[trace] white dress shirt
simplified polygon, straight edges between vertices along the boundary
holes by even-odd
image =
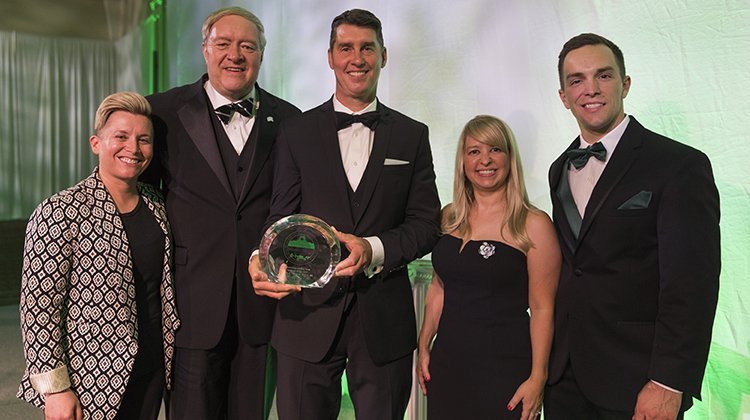
[[[245,144],[252,130],[254,124],[256,112],[259,106],[259,102],[255,96],[255,87],[251,91],[243,100],[249,98],[254,99],[253,105],[252,116],[249,118],[242,115],[238,112],[234,112],[228,124],[222,124],[223,127],[237,154],[241,154]],[[210,81],[206,81],[204,87],[212,107],[214,110],[221,106],[236,102],[225,97],[215,90]]]
[[[622,122],[599,140],[607,151],[606,159],[602,162],[594,157],[590,158],[585,166],[579,169],[570,164],[568,170],[568,177],[570,189],[579,212],[583,219],[585,210],[593,190],[609,160],[615,151],[616,147],[630,120],[627,114]],[[580,141],[579,148],[585,148],[589,146],[581,134],[579,137]]]
[[[356,192],[368,163],[374,140],[375,132],[361,123],[355,123],[338,131],[339,146],[344,169],[350,186]],[[384,248],[381,240],[376,236],[363,238],[370,243],[372,250],[372,260],[369,266],[365,268],[365,273],[369,278],[382,270],[384,261]],[[334,95],[333,100],[334,111],[350,114],[361,114],[377,110],[377,99],[360,111],[354,112],[341,103]]]

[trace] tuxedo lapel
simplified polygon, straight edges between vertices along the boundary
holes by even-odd
[[[572,234],[576,240],[579,237],[582,223],[582,218],[579,212],[570,188],[568,173],[569,160],[566,160],[561,169],[561,173],[559,185],[557,192],[558,197],[561,203]]]
[[[381,174],[386,156],[390,140],[393,136],[393,121],[390,117],[390,110],[384,106],[380,105],[381,118],[375,130],[374,141],[365,171],[358,187],[357,195],[359,198],[359,206],[352,209],[354,221],[355,230],[364,213],[368,206]]]
[[[322,158],[319,164],[320,172],[322,174],[320,182],[331,182],[332,186],[330,199],[338,200],[341,205],[337,206],[345,210],[350,221],[353,220],[351,207],[348,199],[349,195],[349,184],[342,161],[332,100],[330,100],[318,108],[320,116],[317,120],[319,141],[321,148]],[[313,138],[314,134],[311,134],[311,141],[315,141]]]
[[[278,109],[276,101],[256,84],[256,88],[258,92],[259,107],[255,117],[254,130],[257,130],[257,140],[253,146],[256,149],[252,151],[252,162],[246,178],[245,178],[238,202],[242,203],[256,181],[261,170],[268,159],[278,132],[278,122],[282,119],[276,113]]]
[[[552,165],[550,171],[550,183],[552,194],[551,194],[554,207],[559,209],[555,220],[559,227],[558,231],[567,246],[571,251],[575,249],[576,243],[576,238],[569,220],[568,212],[570,211],[569,206],[565,206],[563,194],[570,194],[567,180],[562,178],[567,176],[567,170],[566,166],[567,158],[564,152]],[[568,149],[578,146],[578,139],[570,145]],[[581,217],[573,204],[573,209],[577,213],[573,216]]]
[[[602,206],[603,203],[610,194],[614,188],[622,179],[638,157],[638,151],[642,143],[642,139],[643,127],[632,118],[617,146],[615,151],[612,155],[594,188],[586,208],[580,232],[578,238],[580,242],[587,232]]]
[[[224,166],[212,127],[211,116],[208,112],[208,106],[206,97],[203,92],[202,80],[195,85],[196,89],[193,96],[189,98],[182,107],[178,109],[177,114],[187,134],[208,164],[221,184],[230,195],[234,197]]]

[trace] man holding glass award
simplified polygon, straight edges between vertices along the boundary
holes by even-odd
[[[335,418],[340,408],[340,375],[346,369],[350,392],[358,419],[402,418],[408,401],[411,384],[412,353],[416,343],[416,322],[406,264],[430,251],[439,236],[439,201],[426,126],[382,105],[376,98],[378,77],[387,60],[380,20],[369,11],[354,9],[337,16],[332,23],[328,60],[336,79],[336,91],[330,100],[281,126],[278,140],[274,185],[268,231],[261,244],[260,255],[251,257],[249,271],[257,294],[279,299],[271,341],[278,354],[278,381],[277,404],[281,420],[305,418]],[[341,261],[337,263],[340,242]]]

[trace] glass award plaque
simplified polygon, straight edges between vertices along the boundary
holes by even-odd
[[[261,241],[259,249],[259,255],[261,268],[268,276],[270,281],[300,286],[306,288],[321,288],[333,277],[334,269],[340,258],[340,244],[332,228],[322,220],[316,217],[304,214],[294,214],[281,219],[268,228]],[[280,274],[283,264],[286,264],[286,275]]]

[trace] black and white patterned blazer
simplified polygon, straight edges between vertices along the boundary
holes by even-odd
[[[27,226],[24,250],[20,306],[21,329],[27,366],[17,396],[39,407],[44,408],[44,395],[71,387],[81,402],[85,419],[110,419],[116,416],[138,350],[135,287],[131,255],[125,231],[114,202],[101,180],[96,167],[91,175],[72,187],[62,191],[43,201],[32,214]],[[172,271],[172,244],[162,196],[152,187],[145,184],[138,184],[139,193],[166,235],[161,288],[166,384],[170,385],[175,332],[179,325],[175,304]]]

